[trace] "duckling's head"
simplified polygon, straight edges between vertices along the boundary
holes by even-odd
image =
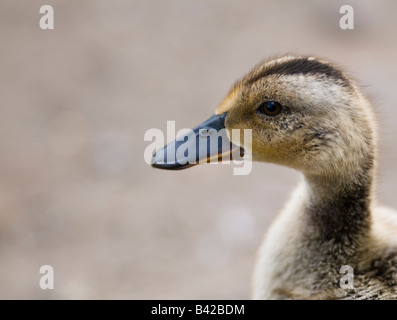
[[[217,119],[216,129],[226,128],[228,136],[233,143],[245,149],[247,154],[252,154],[253,160],[280,164],[297,169],[308,175],[317,176],[344,176],[358,173],[373,166],[374,152],[374,123],[369,102],[360,91],[357,85],[342,71],[328,62],[312,57],[301,57],[288,55],[261,63],[245,76],[234,84],[230,91],[217,108],[209,123],[210,128],[213,121]],[[233,129],[252,129],[252,146],[244,143],[244,139],[235,139],[231,133]],[[157,153],[154,157],[154,166],[167,168],[167,164],[159,163],[156,158]]]

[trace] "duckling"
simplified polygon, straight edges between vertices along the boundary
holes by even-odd
[[[344,71],[327,61],[309,56],[287,55],[260,63],[245,76],[236,82],[211,118],[193,130],[198,142],[199,130],[203,128],[226,129],[227,136],[233,144],[242,148],[256,161],[273,163],[296,169],[302,173],[301,183],[295,190],[284,208],[269,228],[259,251],[253,279],[253,299],[397,299],[397,212],[377,205],[374,198],[374,180],[376,160],[376,124],[371,104],[354,81]],[[154,153],[152,165],[157,168],[176,169],[191,167],[194,163],[178,161],[178,153],[174,160],[167,161],[164,156],[172,146],[176,151],[184,141],[175,141]],[[252,129],[252,142],[250,146],[230,133],[235,129]],[[197,150],[193,158],[198,163],[215,155]],[[348,286],[343,286],[346,275],[344,270],[348,270],[351,282]]]

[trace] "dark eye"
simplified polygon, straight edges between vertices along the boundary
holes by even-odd
[[[282,108],[281,104],[275,101],[267,101],[263,103],[257,108],[257,112],[265,114],[269,116],[273,116],[277,115],[281,112]]]

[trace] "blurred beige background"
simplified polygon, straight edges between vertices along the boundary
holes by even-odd
[[[256,252],[263,234],[299,179],[299,175],[291,170],[273,165],[255,163],[251,175],[233,177],[233,167],[228,165],[208,165],[177,172],[154,170],[143,162],[143,152],[150,143],[143,140],[145,130],[152,128],[166,129],[166,120],[176,120],[177,129],[194,126],[209,116],[235,80],[264,58],[288,52],[317,55],[335,61],[349,70],[373,98],[381,129],[381,148],[378,185],[380,199],[384,204],[397,207],[396,187],[397,169],[396,119],[397,115],[397,36],[396,1],[199,1],[138,1],[124,0],[104,1],[2,0],[0,4],[0,177],[0,298],[75,299],[172,299],[245,299],[250,297],[250,283]],[[54,5],[56,30],[46,31],[39,29],[39,7],[45,4]],[[355,31],[339,29],[339,7],[348,3],[355,8]],[[55,272],[55,289],[44,291],[39,288],[39,267],[45,264],[53,265]]]

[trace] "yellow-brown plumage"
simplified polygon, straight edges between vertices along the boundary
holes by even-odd
[[[261,63],[233,86],[230,92],[217,108],[216,114],[224,117],[224,124],[232,141],[250,152],[254,161],[271,162],[290,167],[302,172],[302,182],[268,231],[260,250],[253,280],[253,298],[261,299],[397,299],[397,214],[392,210],[378,207],[373,198],[373,189],[376,159],[376,125],[370,101],[362,94],[360,88],[343,71],[326,61],[311,57],[285,56]],[[233,140],[231,133],[232,129],[252,129],[252,147]],[[344,275],[340,273],[341,266],[352,266],[354,273],[354,288],[342,289],[339,282]]]

